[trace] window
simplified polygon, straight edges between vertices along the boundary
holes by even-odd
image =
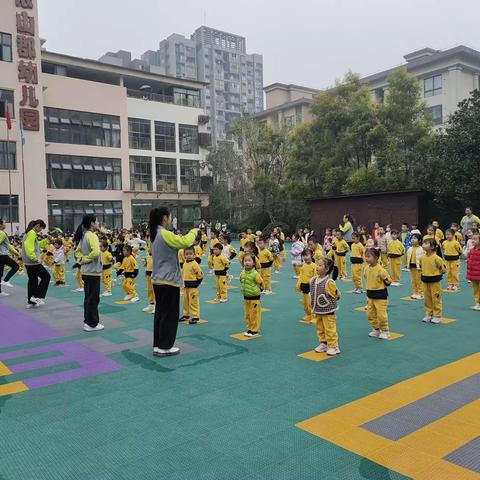
[[[9,162],[7,162],[7,141],[0,141],[0,170],[6,170],[10,169],[15,171],[17,167],[16,164],[16,142],[8,142],[8,154]]]
[[[188,153],[197,154],[199,153],[198,140],[198,126],[179,124],[179,131],[180,153]]]
[[[155,158],[156,172],[156,191],[165,192],[177,192],[177,167],[175,159],[161,158]]]
[[[180,162],[181,192],[200,192],[200,162],[195,160],[187,160],[181,159]]]
[[[178,88],[174,88],[174,103],[178,105],[193,107],[198,108],[200,107],[200,92],[198,91]],[[191,75],[195,76],[190,71]]]
[[[148,120],[137,119],[133,118],[128,118],[129,144],[130,149],[151,150],[151,122]]]
[[[438,125],[443,123],[443,116],[442,105],[437,105],[432,107],[431,108],[430,106],[429,111],[432,117],[433,123],[434,125]]]
[[[152,165],[150,157],[134,156],[130,156],[130,170],[131,190],[136,191],[152,191]]]
[[[122,190],[121,171],[121,159],[77,156],[47,154],[47,187],[54,189],[118,190]]]
[[[442,75],[436,75],[431,77],[424,79],[424,97],[429,97],[441,94],[442,92]]]
[[[98,222],[102,223],[109,229],[121,229],[123,224],[122,220],[123,210],[121,201],[83,201],[57,200],[48,202],[49,227],[60,226],[65,232],[73,232],[81,222],[84,215],[88,213],[95,214]]]
[[[19,222],[18,209],[18,195],[11,195],[12,214],[12,218],[10,218],[9,195],[0,195],[0,216],[4,221],[6,223],[15,222]]]
[[[120,148],[121,144],[120,137],[121,137],[120,118],[116,116],[105,115],[101,114],[45,107],[44,111],[45,131],[46,142],[62,143],[111,147]]]
[[[155,121],[155,150],[158,151],[171,152],[175,152],[176,148],[175,124],[171,123]]]
[[[12,62],[12,36],[9,34],[0,32],[0,61]]]
[[[14,92],[10,90],[6,90],[0,89],[0,118],[6,118],[5,102],[8,106],[9,111],[11,119],[15,117],[14,112],[15,114],[14,107]]]

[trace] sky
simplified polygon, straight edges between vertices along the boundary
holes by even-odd
[[[81,57],[97,59],[107,51],[130,50],[135,58],[147,50],[156,50],[160,41],[175,32],[189,37],[199,25],[204,25],[244,36],[247,40],[247,53],[263,54],[264,68],[264,86],[276,82],[293,83],[314,88],[330,87],[350,70],[363,76],[399,65],[404,62],[403,55],[425,47],[445,49],[462,44],[480,50],[480,38],[478,34],[480,0],[240,0],[236,2],[220,0],[38,0],[40,36],[48,41],[45,46],[48,50]]]

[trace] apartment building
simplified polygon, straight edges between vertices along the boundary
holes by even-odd
[[[204,186],[209,181],[202,176],[202,165],[212,139],[205,126],[207,118],[200,102],[205,83],[171,77],[111,63],[104,63],[41,50],[38,35],[36,1],[21,0],[2,7],[0,22],[0,100],[8,102],[13,128],[7,132],[6,118],[0,118],[0,216],[23,229],[25,222],[33,218],[48,218],[49,225],[72,230],[86,213],[95,213],[98,219],[110,228],[128,227],[146,221],[152,206],[168,205],[177,217],[181,226],[191,226],[200,219],[203,209],[209,205]],[[36,28],[23,40],[18,28],[25,15]],[[9,218],[9,190],[12,190],[13,218]],[[23,143],[20,128],[20,118],[24,125]],[[9,138],[9,159],[6,153],[7,133]],[[5,106],[0,111],[0,117],[5,117]]]

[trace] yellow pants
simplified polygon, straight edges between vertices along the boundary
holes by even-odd
[[[367,304],[367,317],[373,329],[378,330],[385,331],[389,331],[388,316],[387,312],[388,300],[384,299],[370,299],[369,297]]]
[[[183,316],[189,318],[200,319],[199,289],[197,288],[184,288],[183,293]]]
[[[244,309],[245,319],[247,330],[254,332],[259,332],[261,324],[261,300],[250,300],[244,299]]]
[[[480,282],[478,281],[472,281],[471,283],[472,285],[473,293],[476,304],[480,304]]]
[[[442,286],[441,282],[436,282],[432,283],[423,283],[424,291],[424,297],[425,311],[427,316],[441,317],[442,313]]]
[[[448,260],[444,263],[446,263],[447,283],[449,285],[453,285],[458,286],[460,283],[459,279],[460,269],[460,260],[454,260],[448,261]]]
[[[215,281],[217,298],[222,299],[227,299],[227,276],[223,275],[215,275]]]
[[[101,282],[102,282],[105,288],[105,292],[110,292],[111,294],[112,288],[112,270],[113,269],[109,268],[105,270],[102,270],[101,278]]]
[[[311,302],[311,298],[309,293],[302,293],[302,301],[305,315],[303,319],[303,320],[308,321],[309,321],[313,318],[311,318],[312,314]]]
[[[213,268],[213,256],[211,253],[208,257],[208,266],[211,271]]]
[[[423,284],[421,281],[421,270],[416,268],[410,268],[410,274],[412,290],[412,293],[418,295],[423,295]]]
[[[387,253],[385,252],[386,253],[381,252],[380,254],[380,258],[382,266],[385,268],[387,268],[390,264],[390,258],[389,258]]]
[[[347,275],[346,260],[346,256],[335,255],[335,259],[336,265],[338,269],[338,275],[344,277],[348,276]]]
[[[78,268],[75,276],[77,283],[79,287],[80,288],[84,288],[84,284],[81,273],[80,268]]]
[[[338,335],[336,327],[336,318],[335,314],[329,314],[325,315],[313,314],[314,321],[316,321],[316,330],[318,338],[321,343],[325,343],[331,348],[338,348]]]
[[[294,275],[298,277],[300,274],[301,265],[293,265],[292,263],[293,272],[294,270]]]
[[[388,258],[390,259],[391,272],[392,272],[391,276],[393,282],[400,282],[401,278],[401,257],[396,257],[392,258]]]
[[[123,288],[126,295],[130,295],[133,297],[138,297],[138,295],[135,288],[136,280],[135,278],[124,278],[122,285]]]
[[[286,258],[286,253],[285,249],[280,252],[280,258],[282,265],[285,262]]]
[[[263,280],[265,290],[271,290],[271,267],[267,267],[269,268],[261,268],[260,273]]]
[[[405,253],[402,258],[403,267],[408,268],[408,255],[409,254]]]
[[[354,288],[359,289],[363,289],[362,272],[363,268],[363,264],[351,264],[352,279],[353,281]]]
[[[147,295],[149,303],[149,304],[154,305],[155,303],[155,297],[154,293],[152,280],[151,275],[147,275],[146,277],[147,291]]]
[[[53,274],[55,283],[56,282],[65,282],[65,265],[63,264],[61,265],[54,265]]]
[[[281,265],[281,260],[280,256],[276,256],[275,258],[274,256],[274,267],[275,271],[279,272]]]

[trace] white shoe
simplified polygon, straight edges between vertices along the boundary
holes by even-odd
[[[225,303],[229,300],[227,299],[220,299],[219,302],[221,303]]]
[[[326,354],[330,356],[333,356],[340,353],[340,350],[337,348],[331,348],[331,347],[326,350]]]
[[[470,308],[473,310],[480,311],[480,304],[477,304],[473,306]]]
[[[11,288],[12,288],[15,286],[9,282],[5,281],[1,281],[1,285],[4,286]]]
[[[0,292],[0,297],[5,297],[9,296],[9,294],[5,292]]]
[[[84,292],[84,288],[76,288],[78,289],[74,289],[73,292],[80,293],[80,292]]]
[[[299,277],[295,275],[291,278],[296,279],[300,278]]]
[[[142,309],[143,312],[148,313],[154,313],[155,311],[155,306],[156,305],[152,304]]]
[[[132,299],[133,298],[132,295],[127,295],[124,297],[124,301],[128,301]]]
[[[392,281],[391,286],[397,287],[402,285],[398,282],[393,282]]]
[[[417,294],[413,294],[409,297],[412,299],[413,299],[417,300],[418,298]]]
[[[173,347],[169,349],[161,349],[157,347],[154,347],[153,351],[153,355],[158,356],[170,356],[175,355],[180,353],[180,349],[177,347]]]
[[[384,339],[388,340],[390,336],[390,332],[388,331],[380,331],[379,335],[378,333],[378,338],[380,339]]]
[[[433,317],[429,316],[426,316],[421,320],[426,323],[430,323],[431,322]]]
[[[374,338],[378,338],[380,334],[380,330],[373,329],[369,334],[369,336]]]
[[[266,295],[271,295],[273,292],[270,290],[265,290],[264,293]]]
[[[45,300],[40,298],[36,298],[34,301],[36,302],[38,306],[41,306],[46,304]]]
[[[315,348],[315,352],[320,353],[322,353],[327,352],[328,348],[327,344],[325,343],[321,343]]]
[[[405,267],[401,269],[403,270],[401,271],[405,272],[409,272],[409,269]]]
[[[96,327],[92,327],[87,324],[84,324],[83,329],[84,331],[89,332],[100,331],[104,329],[105,328],[103,324],[99,323],[98,323]]]
[[[436,324],[442,323],[441,322],[441,318],[436,316],[435,316],[431,318],[430,322]]]
[[[248,332],[244,332],[243,335],[247,337],[252,337],[253,335],[252,333]]]
[[[424,296],[419,294],[418,296],[417,294],[417,299],[419,300],[423,300],[424,298]]]
[[[27,309],[37,308],[39,307],[36,303],[32,304],[33,303],[27,303],[25,307]]]
[[[104,292],[100,295],[103,297],[113,296],[112,295],[112,293],[110,292]]]
[[[139,297],[137,296],[138,297],[134,297],[130,299],[131,304],[132,303],[135,303],[139,301]]]

